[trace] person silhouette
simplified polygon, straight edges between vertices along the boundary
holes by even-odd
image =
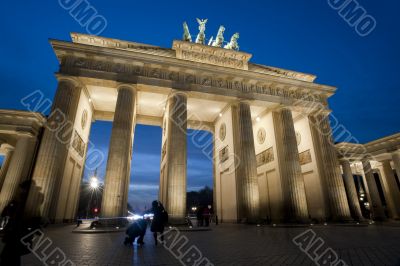
[[[164,237],[163,234],[166,223],[167,225],[168,219],[168,214],[161,203],[161,202],[157,201],[153,201],[152,204],[152,211],[154,215],[153,220],[151,226],[151,232],[153,232],[154,239],[155,241],[155,245],[159,244],[158,243],[157,236],[159,232],[161,235],[161,241],[164,241]]]
[[[24,215],[24,209],[28,194],[31,189],[37,189],[34,181],[30,180],[26,180],[21,183],[15,196],[8,206],[9,208],[8,212],[9,218],[7,223],[3,230],[3,236],[2,240],[4,244],[3,250],[0,256],[0,265],[7,265],[14,266],[21,265],[21,256],[31,252],[21,243],[20,239],[29,234],[33,230],[40,227],[40,223],[38,219],[27,219]],[[44,197],[39,197],[38,204],[39,208],[42,202],[40,199]],[[33,241],[33,235],[31,239],[26,241]]]

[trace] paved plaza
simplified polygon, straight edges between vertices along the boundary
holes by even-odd
[[[260,227],[234,224],[214,226],[212,231],[194,232],[183,232],[189,240],[188,245],[195,245],[209,261],[215,265],[317,265],[293,243],[292,239],[311,228],[325,243],[325,247],[331,247],[347,265],[400,265],[400,227],[376,225],[359,227],[351,226],[333,226],[335,225],[291,228],[267,227]],[[135,245],[131,248],[123,246],[124,233],[81,234],[71,233],[74,225],[49,227],[44,232],[53,242],[52,247],[58,247],[77,265],[183,265],[162,245],[155,246],[150,231],[146,235],[144,248]],[[33,254],[23,257],[23,265],[44,265]]]

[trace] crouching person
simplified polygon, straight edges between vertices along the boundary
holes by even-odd
[[[142,245],[144,245],[144,237],[146,232],[147,226],[147,221],[143,219],[138,219],[128,227],[126,231],[127,237],[125,238],[124,245],[133,245],[134,242],[137,237],[137,244]]]

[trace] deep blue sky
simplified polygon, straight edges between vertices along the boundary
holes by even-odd
[[[253,54],[253,62],[316,74],[318,82],[338,87],[338,93],[329,100],[334,116],[362,143],[400,131],[399,105],[400,95],[399,65],[400,61],[399,16],[400,2],[395,0],[385,1],[361,0],[357,1],[377,20],[377,29],[368,37],[360,37],[328,4],[326,0],[234,1],[93,1],[91,3],[107,19],[108,25],[102,36],[134,41],[171,48],[172,40],[182,37],[182,22],[187,21],[193,35],[197,34],[196,17],[209,19],[206,32],[207,36],[215,35],[220,23],[226,27],[226,38],[237,31],[241,33],[239,43],[242,50]],[[47,38],[69,40],[69,32],[86,32],[55,0],[27,1],[7,1],[2,4],[0,19],[1,38],[0,47],[0,81],[1,87],[0,108],[23,109],[19,100],[33,90],[40,89],[52,99],[57,84],[53,74],[57,69],[57,62]],[[132,171],[132,184],[137,187],[130,195],[130,202],[137,207],[157,196],[159,167],[161,128],[138,126],[136,131]],[[189,147],[189,187],[193,188],[212,183],[212,164],[197,150]],[[93,126],[92,141],[100,147],[107,149],[110,133],[110,123],[96,122]]]

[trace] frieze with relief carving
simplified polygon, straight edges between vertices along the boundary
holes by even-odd
[[[312,162],[312,159],[310,150],[306,150],[306,151],[299,153],[299,157],[300,165],[304,165]]]
[[[222,163],[228,160],[229,158],[229,148],[230,147],[226,146],[220,150],[219,153],[219,157],[220,163]]]
[[[273,83],[262,83],[264,82],[252,83],[249,81],[241,81],[235,80],[231,77],[227,78],[219,77],[214,74],[195,75],[190,73],[186,73],[160,68],[117,63],[81,58],[70,57],[63,61],[61,72],[68,72],[69,69],[86,69],[90,70],[115,73],[147,77],[168,80],[176,82],[190,84],[213,87],[224,89],[229,89],[239,91],[245,93],[254,93],[280,97],[288,99],[306,101],[326,103],[326,97],[324,96],[300,91],[293,90],[293,88],[287,86],[283,86]]]
[[[161,162],[163,162],[166,155],[166,146],[167,140],[165,140],[163,146],[162,147]]]
[[[72,144],[73,149],[78,153],[80,157],[83,157],[85,153],[86,145],[82,138],[81,137],[75,129]]]
[[[247,53],[231,50],[223,49],[218,47],[206,46],[194,43],[183,41],[174,41],[172,49],[176,51],[176,57],[179,59],[203,63],[232,68],[247,70],[248,68],[248,62],[252,55]]]
[[[257,167],[258,167],[271,162],[274,161],[273,147],[271,147],[256,155]]]

